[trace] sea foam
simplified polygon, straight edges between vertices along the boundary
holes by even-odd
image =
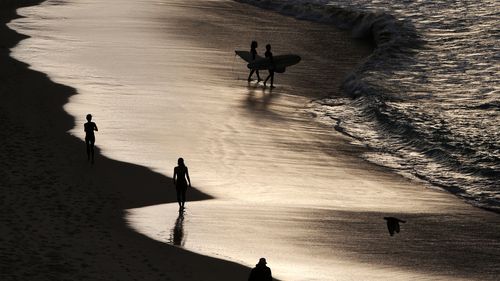
[[[499,89],[498,40],[495,16],[496,1],[471,1],[459,4],[454,1],[432,2],[410,2],[402,0],[318,1],[271,1],[237,0],[301,19],[330,24],[343,29],[349,29],[353,37],[371,39],[375,45],[373,53],[346,77],[342,85],[343,97],[333,96],[314,102],[313,110],[318,119],[331,124],[337,130],[370,147],[373,151],[364,155],[367,160],[389,167],[406,176],[423,180],[434,186],[442,187],[464,198],[476,205],[498,211],[500,207],[500,188],[497,182],[500,177]]]

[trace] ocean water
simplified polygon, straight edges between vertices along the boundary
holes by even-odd
[[[332,133],[331,128],[311,121],[311,114],[304,114],[304,109],[317,94],[341,84],[328,77],[343,77],[368,54],[365,46],[356,46],[347,34],[329,26],[295,19],[227,0],[161,0],[157,1],[49,0],[37,6],[19,9],[21,17],[10,23],[10,27],[29,36],[11,51],[14,57],[47,74],[52,80],[75,88],[78,92],[64,108],[76,121],[75,128],[68,133],[84,139],[82,127],[86,113],[92,113],[99,127],[96,144],[104,155],[111,158],[144,166],[170,177],[178,156],[183,156],[189,168],[194,187],[214,197],[210,200],[189,202],[185,213],[179,213],[175,202],[127,209],[125,219],[131,228],[152,239],[182,247],[189,251],[236,262],[252,267],[260,257],[266,257],[276,277],[281,280],[495,280],[498,275],[498,216],[458,202],[451,195],[421,187],[358,158],[359,147],[348,144],[347,138]],[[246,49],[252,36],[261,43],[272,42],[274,51],[302,54],[304,60],[276,79],[277,88],[272,91],[245,81],[248,74],[245,63],[234,57],[234,49]],[[374,129],[353,126],[371,124],[362,111],[363,92],[357,100],[350,97],[346,89],[346,97],[326,99],[313,105],[313,109],[329,124],[338,124],[327,115],[342,110],[344,120],[338,128],[368,144],[366,132],[378,132]],[[371,77],[368,68],[379,61],[372,55],[345,85],[362,85]],[[392,215],[408,219],[399,236],[390,238],[383,217]],[[346,23],[352,14],[347,13],[339,22]],[[375,149],[374,158],[380,160],[383,154]],[[328,65],[330,60],[337,62],[333,68]]]
[[[500,75],[500,48],[499,37],[500,2],[494,0],[476,1],[408,1],[404,0],[310,1],[246,1],[241,1],[277,11],[300,19],[318,21],[349,29],[355,37],[371,38],[376,46],[370,57],[346,78],[342,87],[344,97],[329,96],[314,103],[313,110],[321,120],[330,124],[337,130],[352,137],[354,141],[370,147],[372,152],[365,153],[364,157],[372,162],[392,168],[402,174],[448,190],[464,198],[471,203],[496,211],[500,211]]]

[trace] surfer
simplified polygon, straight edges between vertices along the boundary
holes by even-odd
[[[257,56],[257,52],[256,49],[258,46],[258,45],[257,41],[252,41],[251,44],[250,55],[251,53],[251,62],[255,61]],[[258,82],[262,81],[262,80],[259,75],[259,70],[257,69],[251,69],[248,79],[248,82],[252,81],[252,78],[251,78],[254,72],[256,73],[258,80]]]
[[[178,166],[174,168],[173,180],[176,187],[177,199],[179,206],[179,211],[183,210],[184,208],[185,203],[186,199],[186,193],[189,183],[189,187],[191,187],[191,184],[187,166],[185,166],[183,158],[179,158],[178,161]]]
[[[88,157],[88,161],[91,160],[92,165],[94,162],[94,148],[95,138],[94,131],[98,131],[98,129],[95,123],[90,120],[92,120],[92,116],[91,114],[87,114],[86,118],[88,122],[84,124],[84,130],[86,134],[85,139],[87,155]]]
[[[269,78],[271,79],[271,88],[274,88],[273,84],[274,76],[274,70],[275,68],[273,60],[273,55],[271,51],[271,45],[267,43],[266,48],[265,57],[269,59],[270,62],[269,73],[268,77],[266,78],[264,82],[264,86],[266,86],[266,84]]]

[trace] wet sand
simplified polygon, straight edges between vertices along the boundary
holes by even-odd
[[[249,269],[237,264],[199,255],[152,240],[130,229],[124,220],[123,209],[173,202],[171,179],[143,167],[98,156],[94,168],[86,162],[84,142],[66,133],[75,126],[74,119],[61,109],[77,91],[70,87],[52,82],[45,74],[28,69],[28,65],[9,57],[9,49],[27,37],[9,29],[3,24],[17,17],[13,10],[6,9],[1,11],[0,37],[2,41],[0,75],[2,83],[0,89],[0,115],[2,144],[0,148],[1,165],[0,174],[1,221],[0,236],[1,241],[0,280],[222,280],[228,276],[238,279],[246,279]],[[193,200],[206,199],[211,197],[192,189],[190,195]]]
[[[12,174],[25,158],[33,158],[37,166],[51,167],[52,174],[27,166],[22,174],[36,173],[39,179],[51,179],[46,185],[62,187],[33,199],[27,182],[20,183],[27,191],[17,193],[7,206],[13,206],[19,196],[38,208],[48,204],[46,211],[38,215],[29,208],[20,208],[19,229],[50,218],[46,225],[63,225],[40,235],[42,241],[58,240],[43,245],[42,257],[60,267],[59,274],[67,267],[92,279],[109,280],[109,271],[120,275],[120,280],[135,278],[157,280],[158,276],[178,280],[209,280],[217,278],[236,280],[245,278],[249,268],[193,254],[187,250],[251,266],[262,256],[267,257],[275,276],[283,280],[475,280],[494,280],[497,275],[499,245],[498,216],[469,206],[450,195],[401,178],[392,172],[364,162],[356,156],[364,149],[316,122],[305,110],[310,99],[336,91],[344,75],[369,53],[369,48],[351,41],[347,34],[326,26],[296,20],[228,1],[112,3],[93,1],[62,3],[48,1],[41,6],[20,11],[27,17],[9,25],[32,36],[13,51],[15,57],[50,75],[51,79],[76,88],[56,86],[39,73],[27,70],[16,76],[31,82],[19,88],[11,76],[18,71],[6,70],[17,95],[5,95],[6,120],[26,126],[26,137],[16,136],[23,144],[18,150],[30,147],[43,153],[20,153]],[[282,50],[302,54],[303,61],[282,75],[276,75],[277,88],[271,92],[254,83],[247,84],[245,64],[233,57],[233,48],[246,49],[250,39],[255,37],[262,45],[271,41],[276,55]],[[178,156],[183,156],[189,165],[196,188],[202,191],[190,190],[189,200],[213,199],[189,203],[183,217],[178,214],[169,177]],[[80,125],[86,113],[92,111],[100,128],[97,139],[104,155],[126,162],[113,161],[100,156],[93,168],[84,161],[81,127],[60,109],[71,95],[70,102],[64,106]],[[382,216],[393,215],[409,220],[398,236],[389,237]],[[103,261],[84,255],[87,248]],[[89,211],[87,217],[78,215],[82,208]],[[53,218],[51,212],[65,214]],[[142,234],[133,233],[126,224]],[[34,90],[44,94],[32,96]],[[66,135],[65,130],[80,139]],[[23,69],[18,62],[14,69]]]

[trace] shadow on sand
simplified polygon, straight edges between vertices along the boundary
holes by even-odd
[[[3,201],[2,214],[12,214],[1,221],[10,225],[10,229],[2,233],[2,254],[10,257],[1,264],[3,280],[31,279],[44,280],[172,280],[227,280],[228,275],[233,280],[246,280],[250,269],[238,264],[200,255],[150,239],[132,230],[124,220],[124,210],[164,203],[175,203],[175,190],[171,179],[144,167],[107,158],[96,148],[95,166],[86,162],[85,145],[83,141],[67,133],[75,126],[75,120],[64,111],[63,107],[76,92],[73,88],[52,82],[44,73],[30,70],[28,65],[10,57],[10,49],[27,37],[8,28],[5,24],[18,17],[14,5],[21,6],[36,5],[43,1],[19,1],[23,3],[0,2],[0,36],[2,44],[0,48],[0,112],[5,120],[13,124],[12,142],[6,145],[10,163],[3,163],[4,166],[19,163],[20,168],[13,168],[11,177],[1,177]],[[192,187],[189,191],[189,200],[204,200],[212,198]],[[175,240],[182,241],[182,219],[179,228]],[[16,192],[8,192],[7,187],[20,187]],[[37,163],[32,167],[27,164],[22,168],[24,162]],[[31,231],[24,234],[23,229]]]
[[[96,149],[96,163],[92,167],[86,162],[84,141],[65,133],[75,126],[75,120],[64,111],[63,107],[76,92],[73,88],[52,82],[45,74],[29,69],[29,65],[9,57],[9,50],[25,37],[7,28],[4,24],[17,17],[13,9],[1,10],[0,39],[0,109],[17,130],[12,135],[26,138],[25,146],[17,144],[15,139],[3,145],[12,149],[8,155],[9,163],[3,162],[2,166],[21,166],[21,172],[11,169],[12,173],[0,178],[2,224],[10,226],[2,231],[2,261],[0,270],[5,280],[169,280],[229,280],[246,280],[251,269],[238,264],[200,255],[150,239],[132,230],[124,220],[124,210],[159,204],[176,202],[172,179],[143,167],[102,157]],[[388,236],[383,216],[388,214],[353,212],[333,212],[328,214],[310,214],[312,218],[333,218],[329,220],[308,221],[312,228],[331,237],[327,246],[347,252],[358,262],[371,263],[379,257],[384,257],[380,264],[415,271],[449,275],[474,276],[480,270],[486,277],[497,276],[500,253],[497,217],[475,217],[468,214],[446,215],[436,214],[398,215],[408,220],[398,236]],[[174,228],[173,239],[182,244],[184,232],[180,216]],[[210,199],[208,195],[193,188],[189,192],[189,201]],[[266,110],[270,100],[264,100],[262,109]],[[447,224],[446,233],[437,232],[443,229],[441,224]],[[27,156],[37,158],[33,163],[28,161]],[[26,1],[25,4],[36,4],[41,1]],[[322,227],[326,224],[335,224],[339,227]],[[12,193],[7,187],[17,188]],[[250,99],[249,108],[254,103]]]

